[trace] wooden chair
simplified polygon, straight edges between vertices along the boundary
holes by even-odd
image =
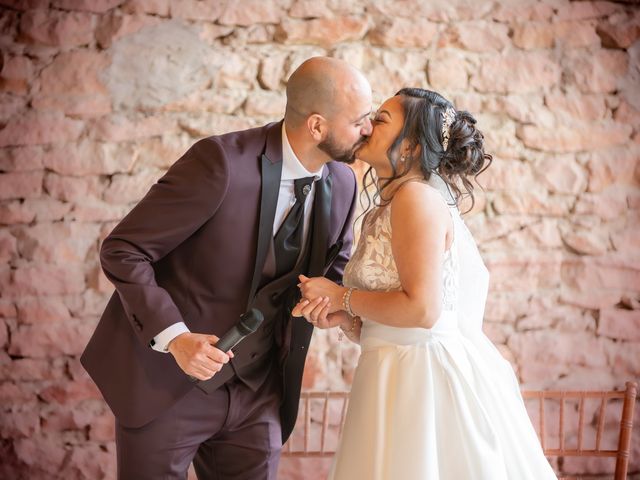
[[[635,402],[638,385],[634,382],[627,382],[625,391],[523,391],[523,399],[528,400],[537,400],[538,406],[538,421],[537,430],[545,455],[552,457],[612,457],[616,458],[614,480],[622,480],[627,478]],[[618,425],[617,448],[605,448],[602,441],[606,417],[607,407],[613,402],[621,403],[621,413]],[[593,448],[585,447],[585,413],[586,403],[594,399],[598,406],[593,420],[596,424],[595,439]],[[545,406],[551,402],[557,403],[558,407],[557,429],[558,445],[549,445],[547,435],[550,431]],[[570,446],[567,440],[566,415],[568,411],[567,406],[568,401],[577,405],[577,425],[576,444]],[[577,477],[562,477],[568,479]]]
[[[629,460],[635,401],[638,389],[636,382],[627,382],[625,391],[523,391],[523,398],[527,401],[537,401],[537,429],[545,455],[552,457],[567,457],[571,456],[584,457],[616,457],[614,480],[621,480],[626,478]],[[283,448],[282,455],[286,457],[332,457],[337,447],[337,440],[341,434],[348,404],[348,392],[338,392],[334,391],[318,392],[307,391],[301,394],[301,419],[291,438]],[[612,401],[617,402],[622,401],[622,411],[618,426],[618,440],[616,449],[605,449],[602,442],[607,408]],[[594,419],[597,425],[594,448],[587,448],[584,436],[585,430],[586,404],[592,400],[599,403]],[[566,402],[574,402],[577,406],[577,424],[576,445],[572,447],[566,438],[567,432],[576,432],[565,427],[569,410]],[[557,425],[558,445],[550,445],[547,437],[551,432],[545,406],[555,401],[558,406],[558,420],[552,424]]]
[[[300,403],[301,402],[297,426],[288,442],[283,447],[282,456],[299,457],[332,457],[337,447],[337,440],[342,432],[348,404],[349,392],[341,391],[328,391],[320,392],[306,391],[301,393]],[[321,407],[318,421],[312,422],[312,404],[314,400],[319,401]],[[331,417],[330,410],[331,403],[336,404],[340,412],[336,421],[330,424]],[[331,425],[335,431],[335,439],[333,443],[327,440],[331,429]],[[299,440],[300,432],[302,437],[302,447],[299,446]],[[302,414],[302,426],[299,422]],[[317,426],[313,432],[313,425]],[[316,445],[311,444],[315,441]]]

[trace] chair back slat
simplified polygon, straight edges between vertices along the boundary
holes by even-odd
[[[309,441],[311,426],[311,397],[307,396],[305,399],[304,416],[304,451],[309,451]]]
[[[542,393],[539,397],[539,411],[540,433],[540,439],[543,450],[546,446],[545,420],[544,407],[544,396]]]
[[[341,413],[340,417],[339,432],[338,431],[340,437],[341,436],[344,425],[349,399],[346,395],[343,399]]]
[[[327,391],[323,399],[324,403],[322,412],[322,422],[321,439],[320,450],[323,454],[325,451],[325,443],[329,421],[329,396]]]
[[[579,397],[579,411],[578,440],[577,438],[578,444],[578,451],[582,453],[583,447],[584,421],[584,411],[585,397]]]
[[[604,395],[601,400],[599,409],[597,429],[596,438],[596,445],[595,450],[601,450],[601,442],[604,425],[606,405],[607,405],[607,399]]]
[[[564,425],[564,414],[565,402],[565,398],[563,395],[560,399],[559,423],[559,440],[560,450],[565,450]]]

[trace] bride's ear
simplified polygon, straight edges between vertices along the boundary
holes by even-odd
[[[418,142],[412,149],[411,142],[406,138],[402,140],[400,148],[401,156],[405,158],[409,157],[414,158],[420,154],[421,148],[420,144]]]

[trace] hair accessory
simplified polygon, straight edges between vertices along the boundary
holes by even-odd
[[[442,146],[444,151],[447,151],[450,135],[450,129],[455,119],[456,113],[455,109],[452,107],[448,107],[442,114]]]

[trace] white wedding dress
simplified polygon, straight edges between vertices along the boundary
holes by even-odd
[[[544,454],[523,403],[518,383],[512,368],[481,330],[489,276],[472,237],[455,207],[450,207],[454,225],[454,240],[444,259],[443,290],[443,313],[433,328],[393,328],[363,318],[360,343],[362,350],[353,382],[345,425],[329,478],[337,480],[531,480],[557,479]],[[345,271],[344,284],[360,289],[384,291],[399,290],[401,286],[391,247],[390,206],[374,208],[364,219],[360,238],[355,252]],[[439,178],[429,181],[447,198],[446,188]]]

